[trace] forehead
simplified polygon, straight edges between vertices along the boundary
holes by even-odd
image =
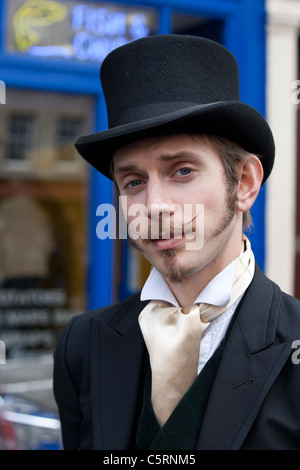
[[[141,159],[147,162],[149,158],[160,160],[167,160],[181,156],[196,155],[201,151],[201,154],[208,150],[212,150],[211,145],[203,139],[194,137],[188,134],[180,134],[176,135],[171,135],[154,137],[138,140],[120,148],[113,154],[113,161],[115,169],[120,165],[130,162],[137,162]]]

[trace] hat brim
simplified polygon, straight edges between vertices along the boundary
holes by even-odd
[[[266,120],[257,110],[246,104],[239,101],[221,102],[191,106],[169,113],[128,123],[99,132],[80,137],[76,141],[75,146],[80,155],[95,168],[111,180],[111,160],[115,151],[119,148],[133,141],[149,137],[172,134],[187,133],[209,134],[226,138],[241,145],[248,152],[257,155],[261,160],[264,172],[262,185],[270,174],[274,163],[275,147],[272,133]]]

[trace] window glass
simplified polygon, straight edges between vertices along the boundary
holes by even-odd
[[[67,116],[63,115],[58,117],[57,124],[56,136],[57,148],[57,159],[63,161],[74,161],[76,157],[74,146],[76,136],[81,135],[83,126],[83,121],[81,117]]]
[[[87,164],[77,153],[74,147],[74,140],[80,135],[91,131],[91,117],[93,113],[93,101],[88,97],[24,91],[7,89],[7,104],[1,108],[0,128],[7,130],[0,135],[0,317],[1,339],[5,343],[7,360],[52,354],[60,331],[72,315],[84,312],[86,308],[86,228]]]
[[[33,143],[33,132],[34,116],[30,114],[25,115],[17,113],[14,113],[8,117],[7,128],[8,126],[7,133],[8,138],[7,145],[6,154],[5,156],[7,160],[18,161],[26,161],[28,158],[29,150]]]

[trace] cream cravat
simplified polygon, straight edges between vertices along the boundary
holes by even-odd
[[[185,393],[196,379],[201,338],[203,331],[209,326],[209,322],[225,311],[236,301],[249,285],[253,277],[255,263],[249,240],[243,236],[244,246],[240,255],[235,262],[230,302],[224,306],[217,306],[205,304],[193,305],[183,308],[175,307],[164,301],[155,300],[148,303],[139,316],[139,323],[149,353],[152,376],[152,406],[159,423],[162,427]]]

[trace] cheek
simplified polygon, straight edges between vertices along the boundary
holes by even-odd
[[[127,224],[132,222],[140,213],[144,214],[145,210],[144,206],[135,202],[133,202],[131,198],[127,196],[121,196],[119,199],[119,204],[120,210],[122,213],[127,223]]]
[[[227,195],[223,185],[222,188],[215,183],[215,189],[208,188],[206,192],[202,195],[201,200],[203,205],[204,213],[204,223],[206,227],[211,226],[217,223],[219,219],[223,217],[227,207]]]
[[[219,194],[217,189],[211,189],[214,187],[211,186],[204,188],[200,191],[194,192],[189,198],[193,205],[197,204],[201,204],[204,206],[204,210],[210,213],[212,211],[219,206],[222,199]]]

